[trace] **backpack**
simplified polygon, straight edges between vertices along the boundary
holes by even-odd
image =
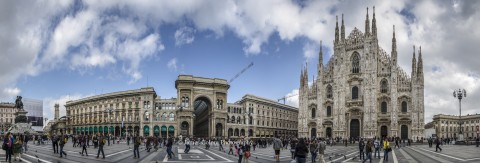
[[[101,145],[105,145],[106,144],[106,140],[107,139],[103,138],[101,143],[103,144]]]

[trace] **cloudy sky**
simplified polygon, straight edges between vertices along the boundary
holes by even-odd
[[[467,97],[464,101],[462,114],[479,113],[480,100],[480,56],[477,49],[480,44],[480,1],[435,1],[431,0],[379,1],[252,0],[241,1],[233,0],[214,0],[150,1],[146,0],[126,1],[120,0],[78,1],[26,1],[0,1],[0,101],[13,101],[16,95],[44,100],[44,115],[50,119],[53,117],[53,104],[97,94],[153,86],[162,99],[176,96],[174,81],[179,74],[191,74],[198,76],[223,78],[228,80],[250,63],[255,64],[231,84],[228,102],[233,102],[241,98],[244,94],[249,93],[273,99],[298,92],[301,65],[308,61],[310,79],[315,74],[320,40],[323,40],[325,63],[331,57],[336,15],[345,14],[346,36],[356,27],[363,31],[367,6],[372,19],[372,7],[375,7],[380,46],[387,52],[391,51],[392,26],[395,25],[400,66],[407,72],[411,72],[412,45],[422,46],[425,76],[425,116],[427,123],[436,114],[458,114],[458,101],[452,97],[453,89],[463,88],[467,90]],[[290,105],[298,105],[298,98],[287,99]]]

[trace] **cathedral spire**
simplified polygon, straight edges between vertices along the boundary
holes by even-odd
[[[344,19],[343,12],[342,14],[342,18],[341,33],[341,37],[343,43],[345,40],[345,32]]]
[[[320,41],[320,45],[319,58],[319,63],[317,64],[322,65],[323,65],[323,56],[322,45],[322,41]]]
[[[393,25],[393,31],[392,46],[392,53],[391,51],[393,65],[396,66],[397,64],[397,50],[396,45],[395,30],[395,25]]]
[[[302,65],[300,77],[300,89],[304,88],[303,87],[304,81],[304,74],[303,65]]]
[[[419,48],[419,54],[417,68],[417,76],[419,79],[423,79],[423,62],[421,50],[421,45]]]
[[[336,21],[335,36],[335,44],[338,44],[339,40],[339,33],[338,20],[338,16],[336,16]]]
[[[416,76],[416,67],[417,61],[416,63],[415,48],[415,44],[413,47],[413,51],[412,66],[412,77],[411,75],[412,81],[413,81]]]
[[[373,6],[373,12],[372,27],[372,34],[376,39],[377,35],[377,29],[376,25],[375,10],[375,6]]]
[[[305,77],[304,81],[305,83],[304,84],[307,88],[308,86],[308,63],[305,64],[305,69],[304,74],[305,72],[304,77]]]
[[[365,36],[368,36],[370,33],[370,25],[368,12],[368,8],[367,6],[367,11],[365,23]]]

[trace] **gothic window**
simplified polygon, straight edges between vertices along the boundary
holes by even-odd
[[[231,122],[234,123],[235,123],[235,117],[233,115],[231,118]]]
[[[382,102],[381,105],[381,113],[387,113],[387,103],[386,102]]]
[[[359,73],[360,71],[360,58],[359,54],[355,52],[352,56],[352,73]]]
[[[332,86],[330,85],[328,85],[327,88],[326,94],[327,98],[331,99],[333,96]]]
[[[316,108],[311,108],[311,117],[314,118],[315,118],[316,112]]]
[[[162,115],[162,119],[164,122],[167,118],[167,114],[164,112]]]
[[[352,89],[352,98],[353,100],[358,99],[358,87],[356,86],[355,85]]]
[[[388,91],[388,81],[385,79],[384,78],[381,82],[381,89],[380,87],[381,93],[387,93]]]
[[[237,118],[237,124],[240,124],[241,120],[241,117],[239,115]]]
[[[253,117],[251,115],[249,118],[249,124],[252,125],[253,123]]]
[[[331,110],[331,106],[327,106],[327,117],[331,117],[332,111]]]
[[[402,112],[405,113],[407,112],[407,102],[403,101],[402,104]]]
[[[185,107],[189,107],[189,97],[185,97]]]

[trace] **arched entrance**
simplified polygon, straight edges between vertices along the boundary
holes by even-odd
[[[234,136],[239,136],[239,129],[237,129],[239,128],[235,129],[234,134]]]
[[[382,140],[383,138],[388,136],[388,130],[387,126],[381,126],[381,134]]]
[[[139,126],[135,126],[134,129],[134,133],[135,135],[139,135],[140,127]]]
[[[183,135],[189,137],[190,137],[189,132],[189,123],[185,121],[184,120],[181,124],[180,129],[181,127],[181,135]]]
[[[150,130],[149,126],[145,125],[143,129],[144,136],[149,136],[150,132]]]
[[[223,125],[221,123],[217,123],[216,126],[216,131],[215,136],[218,137],[223,137]]]
[[[240,136],[245,136],[245,131],[246,130],[242,129],[240,131]]]
[[[115,136],[119,136],[120,134],[120,128],[121,127],[117,126],[115,128]]]
[[[171,137],[175,137],[175,130],[174,126],[169,126],[168,131],[168,136]]]
[[[160,134],[160,128],[157,124],[155,127],[154,125],[154,136],[159,136]]]
[[[407,125],[402,125],[401,128],[401,139],[408,139],[408,129]]]
[[[251,129],[248,130],[248,135],[249,137],[253,137],[253,130]]]
[[[161,129],[161,137],[163,138],[167,138],[167,127],[166,126],[162,126]]]
[[[331,127],[327,127],[326,130],[326,136],[327,138],[331,138],[332,136],[332,131]]]
[[[311,128],[311,136],[312,140],[314,138],[316,138],[317,130],[316,128]]]
[[[230,128],[228,130],[228,137],[231,138],[229,137],[233,136],[233,130],[234,129]]]
[[[358,119],[352,119],[350,123],[350,137],[353,138],[358,138],[360,135],[360,123]]]
[[[194,116],[195,114],[194,120],[194,124],[193,133],[194,133],[196,137],[209,137],[210,129],[209,125],[211,121],[209,114],[210,114],[211,104],[210,100],[203,96],[198,98],[194,101]]]

